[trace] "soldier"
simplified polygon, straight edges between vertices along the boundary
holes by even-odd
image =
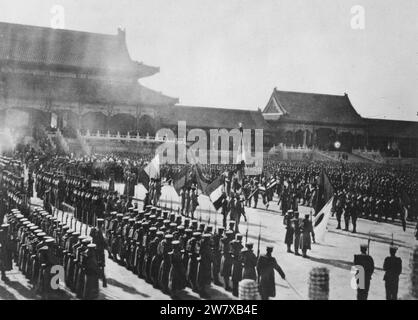
[[[240,260],[240,255],[243,248],[242,243],[242,235],[240,234],[236,234],[236,238],[235,240],[231,242],[230,247],[231,256],[232,260],[232,273],[231,278],[233,287],[232,288],[232,292],[234,296],[238,297],[238,285],[239,283],[242,279],[242,264]]]
[[[198,291],[196,282],[197,274],[198,262],[197,260],[198,256],[197,247],[201,237],[201,233],[199,232],[193,232],[193,236],[192,237],[188,242],[186,248],[187,251],[189,256],[186,274],[188,282],[189,287],[195,292],[197,292]]]
[[[96,255],[97,263],[99,271],[99,276],[102,280],[103,286],[105,289],[107,286],[107,280],[105,274],[105,251],[107,248],[107,244],[103,234],[104,219],[98,217],[97,222],[97,227],[92,228],[90,234],[91,239],[92,237],[92,243],[96,245],[95,249],[96,251]]]
[[[98,261],[96,255],[96,244],[88,244],[86,249],[83,253],[84,275],[84,282],[83,280],[84,285],[82,289],[82,298],[88,300],[92,300],[97,298],[99,293],[99,285],[100,269]]]
[[[242,274],[242,279],[251,279],[255,281],[257,280],[256,271],[257,262],[257,258],[253,251],[253,243],[248,243],[245,245],[246,249],[241,250],[240,259],[242,266],[243,271]]]
[[[229,202],[225,191],[222,191],[222,197],[221,208],[221,212],[223,219],[223,227],[226,228],[227,226],[227,218],[229,210]]]
[[[174,298],[178,297],[178,292],[182,290],[186,287],[187,282],[186,275],[186,270],[183,263],[182,259],[181,246],[180,241],[176,240],[172,242],[172,246],[173,250],[169,254],[171,266],[170,265],[169,280],[169,284],[168,286],[171,297]]]
[[[211,246],[212,250],[212,259],[213,263],[212,274],[212,278],[215,285],[221,285],[219,278],[222,254],[221,251],[221,240],[223,236],[224,231],[224,227],[220,227],[219,229],[218,227],[218,233],[214,234],[211,240],[212,242]]]
[[[12,252],[10,249],[10,244],[8,232],[9,225],[7,224],[3,224],[2,226],[1,224],[0,235],[0,262],[1,280],[5,282],[9,281],[9,280],[6,275],[6,271],[11,271],[13,267],[12,264]]]
[[[293,251],[291,249],[291,247],[294,241],[294,234],[295,230],[292,221],[293,220],[289,217],[286,221],[286,230],[285,239],[285,243],[287,246],[287,252],[289,253],[293,253]]]
[[[212,264],[210,242],[211,235],[207,233],[202,235],[202,239],[199,244],[197,252],[199,255],[198,260],[198,264],[197,277],[196,282],[199,294],[203,298],[207,297],[206,287],[210,285],[211,281],[212,269]]]
[[[350,219],[351,216],[353,211],[354,211],[354,205],[351,199],[348,199],[346,202],[346,204],[344,212],[344,219],[345,227],[344,231],[349,231],[349,227]]]
[[[302,250],[302,254],[304,258],[307,258],[307,250],[311,250],[311,233],[314,242],[314,232],[313,228],[312,223],[309,219],[309,215],[305,215],[305,218],[302,223],[302,231],[300,245],[300,249]]]
[[[341,219],[343,211],[344,205],[345,207],[344,200],[345,198],[342,196],[341,192],[339,192],[337,197],[335,205],[335,209],[336,217],[338,225],[337,224],[337,229],[341,229]]]
[[[300,243],[301,227],[301,223],[299,219],[299,212],[294,212],[295,217],[296,218],[292,219],[294,226],[294,247],[295,255],[298,256],[300,255],[298,250],[299,250]]]
[[[163,293],[168,293],[168,285],[170,266],[171,266],[169,253],[171,252],[172,248],[172,243],[173,235],[171,234],[166,234],[164,238],[165,239],[160,242],[160,252],[162,255],[162,263],[161,261],[158,277],[158,282],[161,289]]]
[[[276,259],[272,255],[273,247],[267,247],[267,251],[265,255],[261,255],[258,259],[257,264],[257,270],[259,282],[259,289],[262,300],[267,300],[271,297],[275,297],[276,293],[275,288],[275,280],[274,269],[279,273],[283,280],[285,280],[285,275],[281,267],[277,263]]]
[[[384,277],[386,293],[386,300],[397,300],[398,291],[399,277],[402,271],[402,262],[401,258],[395,256],[398,248],[392,245],[390,247],[390,256],[385,258],[383,266],[385,273]]]
[[[357,290],[357,300],[367,300],[370,284],[371,278],[374,271],[374,262],[371,256],[367,255],[368,245],[363,243],[360,247],[361,254],[354,255],[354,265],[357,266],[357,265],[362,267],[364,271],[364,288],[358,287]]]
[[[155,238],[151,241],[150,245],[150,256],[152,256],[151,260],[150,271],[150,281],[153,285],[154,288],[158,288],[158,278],[159,268],[161,264],[163,257],[161,248],[159,244],[164,238],[164,232],[162,231],[158,231],[157,230]]]
[[[190,205],[191,219],[194,219],[194,214],[196,210],[197,207],[199,206],[198,197],[197,191],[195,187],[193,189],[192,187],[192,192],[190,198]]]

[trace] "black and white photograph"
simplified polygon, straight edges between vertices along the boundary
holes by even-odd
[[[160,303],[154,315],[197,317],[212,314],[232,314],[259,315],[265,300],[418,300],[418,2],[414,0],[116,0],[0,0],[0,300],[69,300],[125,300]],[[205,309],[192,306],[204,300]]]

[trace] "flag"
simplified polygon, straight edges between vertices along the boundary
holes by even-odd
[[[160,175],[160,158],[158,153],[151,162],[146,166],[144,170],[148,175],[150,179],[154,178],[158,178]]]
[[[183,186],[187,184],[188,181],[189,169],[187,165],[186,165],[174,176],[173,181],[173,186],[178,194],[180,194],[180,192]]]
[[[315,239],[323,242],[325,238],[325,236],[327,229],[328,222],[330,218],[333,199],[333,196],[315,217],[313,217],[313,221],[312,222],[315,235]]]
[[[210,184],[211,183],[210,179],[206,178],[203,173],[201,166],[199,164],[195,164],[194,166],[193,164],[193,173],[196,179],[198,189],[199,189],[204,193],[206,194],[206,192],[205,192],[207,188]]]
[[[217,189],[221,186],[223,187],[224,181],[224,175],[221,175],[210,184],[209,184],[203,192],[204,194],[209,196]]]
[[[149,189],[149,185],[150,179],[148,175],[145,171],[144,169],[141,169],[138,174],[138,181],[144,185],[144,186],[147,190]]]
[[[215,208],[218,211],[221,206],[223,201],[226,197],[226,194],[222,191],[224,191],[224,187],[223,184],[221,184],[211,193],[209,197]]]

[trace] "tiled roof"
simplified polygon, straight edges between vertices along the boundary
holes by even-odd
[[[238,128],[239,123],[242,123],[244,128],[255,129],[268,129],[270,128],[268,124],[264,119],[260,111],[245,110],[233,109],[189,106],[177,105],[171,108],[167,108],[161,111],[161,122],[165,125],[177,125],[178,121],[186,121],[188,127],[205,128],[231,129]]]
[[[365,118],[369,135],[374,136],[386,137],[405,138],[418,138],[418,122],[397,120],[375,119],[369,118]]]
[[[68,78],[22,74],[3,74],[1,80],[0,84],[6,88],[7,96],[11,98],[32,99],[45,99],[49,98],[53,100],[64,101],[69,101],[87,103],[116,103],[137,105],[140,103],[152,105],[173,105],[178,102],[178,99],[169,97],[136,83],[112,83],[107,81],[92,79]]]
[[[348,125],[359,125],[363,124],[361,116],[354,109],[347,95],[331,95],[282,91],[275,89],[273,95],[280,107],[284,109],[285,113],[280,119],[284,120],[308,122],[345,124]],[[269,110],[269,105],[267,105],[265,110]]]
[[[6,23],[0,22],[0,60],[14,62],[47,66],[58,68],[65,68],[88,69],[115,72],[133,73],[138,77],[143,77],[152,75],[160,71],[158,68],[148,66],[131,60],[126,46],[125,35],[124,31],[119,31],[118,35],[109,35],[76,31],[64,30],[40,27]]]

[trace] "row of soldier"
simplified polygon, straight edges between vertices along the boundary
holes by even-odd
[[[261,264],[257,266],[257,257],[253,251],[253,243],[246,243],[243,247],[243,236],[235,231],[234,222],[230,223],[228,231],[221,227],[214,231],[212,226],[201,223],[161,209],[156,207],[147,206],[144,211],[133,207],[125,215],[112,212],[105,220],[105,230],[108,241],[109,256],[122,265],[164,292],[176,297],[182,289],[188,287],[204,298],[208,297],[207,289],[210,284],[223,285],[227,291],[232,291],[233,295],[238,296],[238,290],[239,282],[244,279],[257,280],[257,273],[260,277],[262,297],[267,299],[275,285],[271,277],[272,268],[277,268],[284,278],[284,274],[277,264],[273,257],[261,259]],[[268,272],[269,278],[265,278]]]
[[[98,297],[98,286],[99,268],[96,255],[96,246],[87,238],[72,230],[66,225],[42,209],[36,209],[26,216],[17,209],[13,209],[7,216],[8,224],[4,225],[3,232],[4,242],[9,250],[10,256],[19,269],[34,286],[38,294],[44,299],[54,298],[57,287],[57,280],[64,280],[67,287],[76,294],[77,298],[88,299],[94,299]],[[54,279],[55,272],[64,271],[64,279]]]

